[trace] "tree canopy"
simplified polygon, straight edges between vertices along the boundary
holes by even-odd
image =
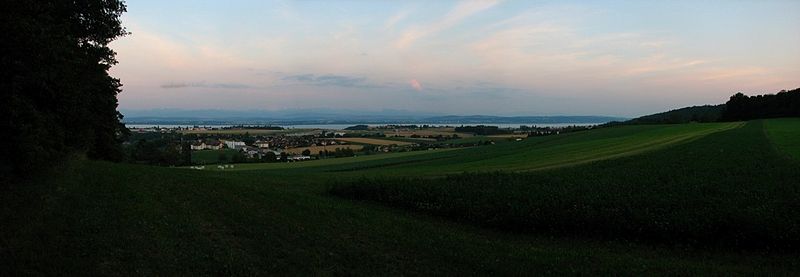
[[[726,105],[722,115],[722,120],[731,121],[748,120],[762,118],[791,117],[795,117],[800,116],[800,88],[789,91],[784,90],[776,94],[768,94],[752,96],[747,96],[742,93],[738,93],[730,97]]]
[[[0,171],[13,174],[31,172],[41,166],[53,163],[72,153],[84,153],[90,158],[110,160],[120,160],[122,156],[120,144],[127,130],[121,122],[122,115],[117,111],[117,95],[120,91],[121,81],[108,75],[109,68],[117,63],[114,51],[108,47],[109,43],[127,33],[120,21],[121,14],[127,10],[122,0],[39,0],[35,1],[3,1],[0,5],[0,32],[4,37],[0,42],[1,62],[3,69],[0,74],[0,87],[4,100],[0,102],[0,126],[8,136],[0,148]]]

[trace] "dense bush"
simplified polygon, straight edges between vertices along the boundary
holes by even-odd
[[[765,136],[760,122],[751,122],[744,127],[714,134],[690,143],[679,145],[660,151],[569,168],[530,173],[462,174],[440,179],[363,179],[357,182],[332,184],[332,194],[355,199],[370,200],[484,225],[510,230],[591,236],[737,248],[776,248],[791,249],[800,245],[800,165],[776,153]]]

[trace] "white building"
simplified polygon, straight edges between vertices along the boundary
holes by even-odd
[[[269,148],[269,143],[267,141],[263,141],[259,140],[254,143],[254,146],[260,148]]]
[[[244,142],[240,141],[224,141],[225,144],[228,148],[233,149],[239,149],[247,145]]]

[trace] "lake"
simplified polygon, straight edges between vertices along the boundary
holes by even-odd
[[[458,123],[450,123],[446,124],[438,123],[393,123],[371,124],[361,124],[356,123],[352,124],[310,124],[288,125],[276,125],[288,129],[318,129],[339,130],[356,125],[380,126],[391,125],[419,125],[417,126],[427,125],[437,127],[466,125],[473,126],[477,125],[496,126],[500,128],[517,128],[522,125],[528,126],[549,127],[582,126],[590,126],[602,124],[603,123],[551,123],[547,124],[535,123],[466,123],[462,124]],[[127,127],[131,129],[148,128],[158,127],[167,128],[188,128],[196,126],[210,128],[221,128],[234,126],[233,124],[225,125],[217,125],[165,124],[126,124]]]

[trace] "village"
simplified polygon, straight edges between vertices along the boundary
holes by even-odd
[[[313,160],[385,153],[468,147],[494,144],[497,142],[520,141],[532,136],[552,135],[567,132],[583,130],[591,127],[568,126],[559,128],[526,126],[515,128],[502,128],[482,125],[453,127],[449,126],[385,125],[376,126],[356,125],[339,130],[304,128],[287,128],[268,126],[227,126],[219,127],[183,126],[161,127],[156,126],[131,128],[131,137],[125,144],[129,158],[134,162],[161,165],[195,165],[241,163],[297,162]]]

